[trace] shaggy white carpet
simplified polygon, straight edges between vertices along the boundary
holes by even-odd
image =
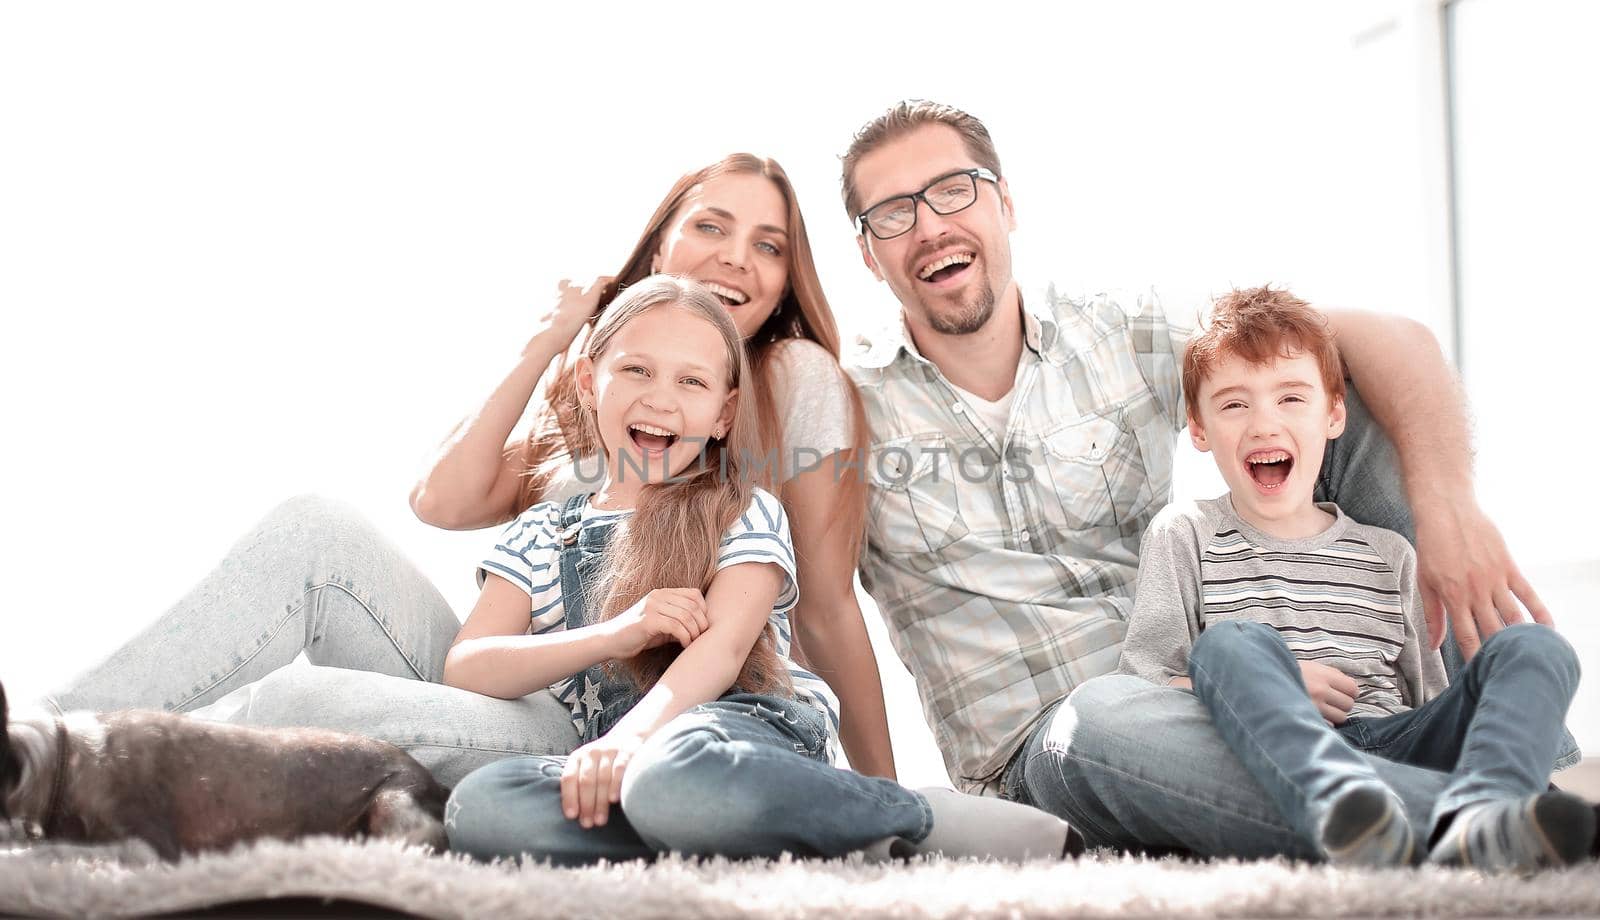
[[[676,859],[575,869],[505,863],[487,865],[378,842],[314,839],[291,844],[276,841],[162,865],[141,851],[53,846],[0,850],[0,912],[33,916],[131,916],[194,910],[224,903],[281,898],[325,898],[368,903],[429,917],[758,917],[1133,917],[1490,916],[1600,914],[1600,864],[1519,879],[1431,869],[1354,872],[1277,861],[1201,863],[1104,855],[1068,862],[1017,867],[988,863],[933,860],[896,864],[867,864],[858,860],[729,862]]]

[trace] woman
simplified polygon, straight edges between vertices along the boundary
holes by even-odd
[[[204,580],[142,633],[53,696],[62,709],[161,708],[239,723],[331,727],[387,740],[408,750],[450,786],[472,770],[510,755],[567,753],[579,742],[565,708],[546,691],[506,701],[442,685],[445,658],[462,622],[426,577],[365,520],[344,505],[305,496],[284,503],[246,535]],[[833,433],[803,435],[798,444],[836,441],[835,450],[860,450],[865,438],[857,401],[836,367],[837,336],[820,291],[792,188],[775,163],[737,155],[680,180],[663,201],[618,278],[625,282],[645,276],[652,265],[700,276],[716,285],[749,344],[759,378],[787,373],[786,430],[806,432],[805,418],[834,420]],[[857,476],[832,480],[824,468],[790,478],[781,491],[796,535],[803,603],[794,615],[798,639],[843,702],[845,748],[859,770],[894,774],[877,672],[850,584],[864,509]],[[525,357],[479,411],[457,428],[412,499],[420,518],[459,529],[508,520],[549,487],[552,477],[523,474],[557,459],[551,440],[536,437],[501,450],[545,368],[612,293],[596,286],[585,293],[567,288]],[[764,182],[783,203],[755,217],[744,197],[705,196],[722,178],[746,191]],[[703,243],[721,232],[748,244],[741,252],[718,251]],[[303,652],[312,666],[287,667]],[[778,408],[767,404],[760,412],[772,421]],[[840,436],[837,420],[851,420]]]
[[[574,405],[572,372],[563,358],[582,329],[624,288],[655,272],[681,275],[707,284],[724,303],[744,339],[757,382],[760,441],[791,525],[799,567],[800,603],[793,616],[797,643],[807,664],[827,681],[842,702],[842,742],[852,766],[867,774],[895,777],[881,685],[852,582],[865,516],[864,482],[848,464],[864,456],[867,433],[858,397],[838,366],[838,331],[818,280],[795,191],[777,162],[737,153],[679,179],[658,207],[618,274],[581,289],[563,282],[560,300],[524,349],[521,359],[478,411],[463,421],[441,447],[431,468],[411,496],[418,517],[439,527],[462,529],[505,523],[541,500],[559,499],[581,489],[597,445],[582,442],[573,415],[550,408]],[[524,439],[511,436],[551,363],[558,364],[535,429]]]

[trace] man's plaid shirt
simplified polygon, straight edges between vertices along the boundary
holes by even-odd
[[[1083,681],[1116,669],[1135,582],[1140,540],[1149,521],[1169,501],[1176,432],[1185,424],[1180,381],[1182,351],[1190,330],[1170,325],[1153,295],[1137,296],[1128,310],[1104,294],[1086,301],[1059,297],[1053,289],[1024,305],[1025,345],[1006,432],[991,432],[935,366],[918,353],[904,330],[870,346],[851,372],[863,396],[873,435],[867,474],[871,493],[861,579],[885,616],[897,652],[916,680],[923,707],[953,780],[963,791],[997,793],[1000,775],[1046,709]]]

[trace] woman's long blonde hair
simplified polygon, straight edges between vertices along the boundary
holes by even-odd
[[[655,588],[691,587],[707,591],[717,570],[717,556],[723,533],[748,510],[756,484],[747,465],[760,449],[753,400],[755,386],[737,327],[718,298],[697,282],[668,275],[652,275],[629,287],[600,318],[583,353],[597,365],[615,337],[634,317],[654,308],[681,309],[712,324],[725,342],[729,391],[738,390],[733,417],[725,437],[709,439],[697,460],[669,481],[643,485],[630,520],[615,535],[593,584],[599,586],[590,606],[605,620],[619,615]],[[763,630],[743,665],[735,686],[751,693],[793,692],[787,669],[777,654],[771,626]],[[652,687],[683,649],[673,642],[614,663],[614,667],[643,691]],[[604,451],[593,409],[580,405],[574,386],[572,413],[582,438]]]
[[[707,181],[729,174],[757,174],[771,181],[784,199],[788,224],[788,285],[773,313],[744,344],[758,392],[741,401],[755,409],[756,443],[778,461],[779,476],[786,454],[782,426],[773,400],[776,346],[788,338],[810,338],[838,360],[841,353],[838,329],[819,280],[794,187],[780,165],[774,160],[739,152],[680,178],[659,204],[629,256],[599,300],[597,318],[602,317],[621,292],[651,274],[652,259],[660,250],[663,231],[690,193]],[[550,486],[575,458],[593,456],[599,445],[580,431],[575,418],[577,404],[573,370],[562,357],[545,394],[545,409],[521,448],[523,465],[528,470],[515,514],[544,499]],[[866,492],[864,476],[868,431],[861,401],[853,386],[848,386],[852,469],[840,477],[844,491],[832,529],[848,542],[850,558],[857,558],[864,533]],[[759,482],[770,488],[772,479]]]

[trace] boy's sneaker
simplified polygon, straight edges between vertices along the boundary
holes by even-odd
[[[901,838],[891,838],[867,850],[869,856],[903,858],[936,853],[951,858],[988,858],[1008,862],[1063,858],[1081,854],[1084,848],[1082,838],[1065,822],[1042,810],[997,798],[968,795],[941,786],[916,790],[928,801],[932,814],[932,827],[926,838],[917,844]]]
[[[1499,871],[1531,872],[1540,868],[1562,866],[1587,858],[1596,834],[1596,812],[1588,802],[1568,793],[1553,791],[1520,799],[1492,801],[1462,807],[1430,849],[1429,862]]]
[[[1319,834],[1319,843],[1329,863],[1342,866],[1382,867],[1410,864],[1414,850],[1414,836],[1402,803],[1392,791],[1380,785],[1361,785],[1339,796],[1324,817]]]

